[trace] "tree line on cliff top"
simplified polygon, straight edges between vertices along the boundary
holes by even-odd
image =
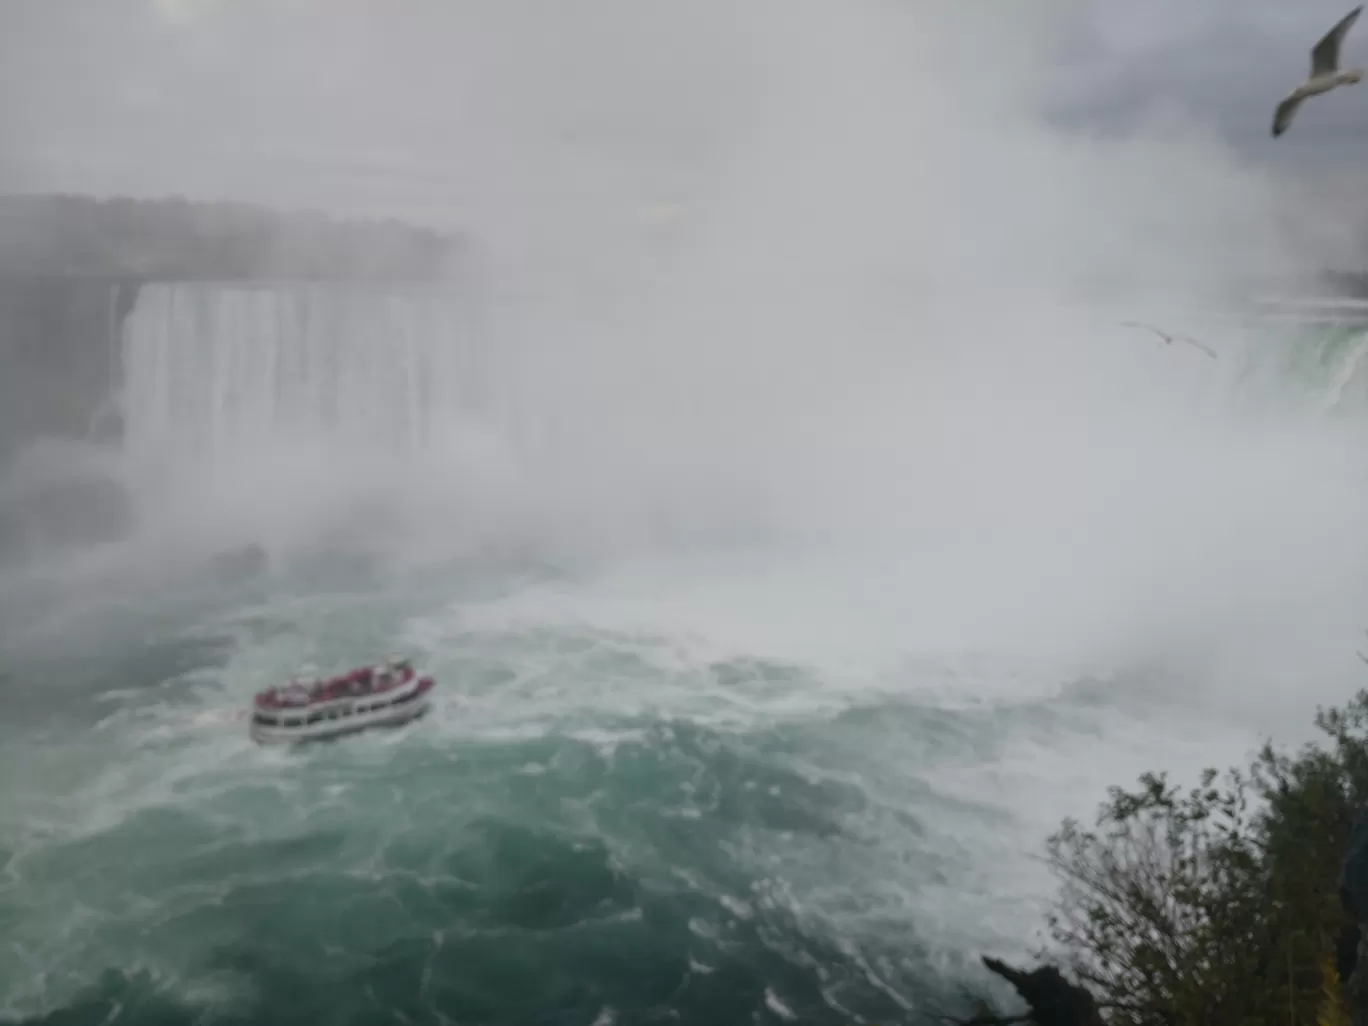
[[[193,202],[180,197],[153,199],[68,195],[0,196],[0,275],[24,277],[124,277],[174,280],[300,279],[429,283],[454,270],[462,250],[459,240],[449,234],[392,219],[342,219],[314,211],[282,211],[236,202]]]

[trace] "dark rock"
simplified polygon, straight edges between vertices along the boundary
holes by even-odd
[[[119,294],[126,290],[96,281],[44,279],[24,280],[0,276],[0,466],[25,440],[37,437],[83,438],[110,425],[94,422],[94,413],[103,412],[117,375],[116,331],[120,313]]]
[[[0,494],[0,553],[12,554],[20,552],[109,542],[125,535],[132,523],[132,505],[130,497],[121,483],[109,476],[86,472],[59,475],[20,489],[7,490]]]
[[[981,960],[988,969],[1009,982],[1030,1008],[1029,1020],[1039,1026],[1103,1026],[1100,1012],[1092,995],[1085,989],[1069,982],[1057,968],[1045,965],[1028,972],[1016,969],[998,960],[986,956]]]

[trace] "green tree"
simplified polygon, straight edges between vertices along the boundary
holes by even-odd
[[[1365,690],[1343,709],[1320,710],[1315,722],[1326,739],[1289,754],[1265,744],[1244,771],[1205,771],[1198,786],[1184,791],[1163,775],[1146,774],[1135,789],[1112,788],[1091,830],[1069,820],[1047,841],[1047,860],[1062,885],[1048,922],[1053,945],[1041,957],[1061,959],[1077,980],[1093,992],[1113,1026],[1291,1026],[1336,1021],[1338,989],[1325,973],[1349,921],[1338,896],[1338,877],[1355,809],[1368,797],[1368,694]]]

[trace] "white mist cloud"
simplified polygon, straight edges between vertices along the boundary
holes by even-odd
[[[188,193],[404,214],[468,230],[490,258],[498,389],[529,445],[496,472],[498,447],[431,453],[384,467],[335,452],[336,493],[311,473],[308,500],[290,493],[298,450],[282,444],[279,462],[227,459],[211,502],[170,504],[187,519],[209,504],[246,523],[323,519],[367,475],[402,500],[434,549],[520,540],[621,556],[669,530],[686,538],[760,534],[786,543],[889,552],[907,571],[898,609],[962,636],[1106,637],[1121,647],[1206,624],[1222,637],[1279,613],[1304,621],[1348,605],[1367,555],[1356,453],[1333,427],[1237,413],[1219,404],[1244,340],[1218,337],[1224,360],[1155,347],[1114,322],[1217,302],[1262,276],[1288,276],[1343,262],[1355,241],[1343,215],[1276,166],[1252,161],[1213,125],[1198,90],[1143,118],[1120,119],[1105,132],[1049,116],[1078,81],[1063,74],[1091,7],[1075,4],[753,2],[418,3],[239,2],[187,24],[108,23],[98,42],[81,27],[45,25],[46,46],[80,55],[78,76],[31,60],[33,110],[15,136],[33,181],[70,188]],[[1154,80],[1163,56],[1194,48],[1215,23],[1194,15],[1171,32],[1156,22],[1100,23],[1118,57]],[[466,474],[477,464],[489,487],[472,506]]]
[[[213,11],[223,0],[153,0],[153,8],[170,21],[178,23],[191,21]]]

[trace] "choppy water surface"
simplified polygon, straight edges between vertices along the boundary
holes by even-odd
[[[1100,782],[1154,757],[1193,763],[1224,736],[1116,704],[1105,682],[1062,679],[1054,669],[983,659],[902,656],[840,670],[816,654],[821,624],[790,624],[750,654],[694,625],[672,632],[649,624],[655,609],[698,599],[698,576],[685,589],[656,591],[654,607],[613,579],[389,585],[344,591],[296,590],[186,620],[166,611],[123,612],[94,651],[15,655],[7,691],[43,695],[6,722],[0,753],[0,919],[5,939],[0,967],[5,1019],[23,1022],[608,1023],[872,1022],[905,1019],[942,1007],[980,949],[1018,955],[1032,940],[1045,881],[1030,857],[1055,817],[1093,802]],[[296,751],[254,747],[239,716],[253,691],[306,662],[330,671],[395,650],[416,652],[442,684],[437,709],[416,727]],[[807,638],[801,660],[776,657],[782,635]]]

